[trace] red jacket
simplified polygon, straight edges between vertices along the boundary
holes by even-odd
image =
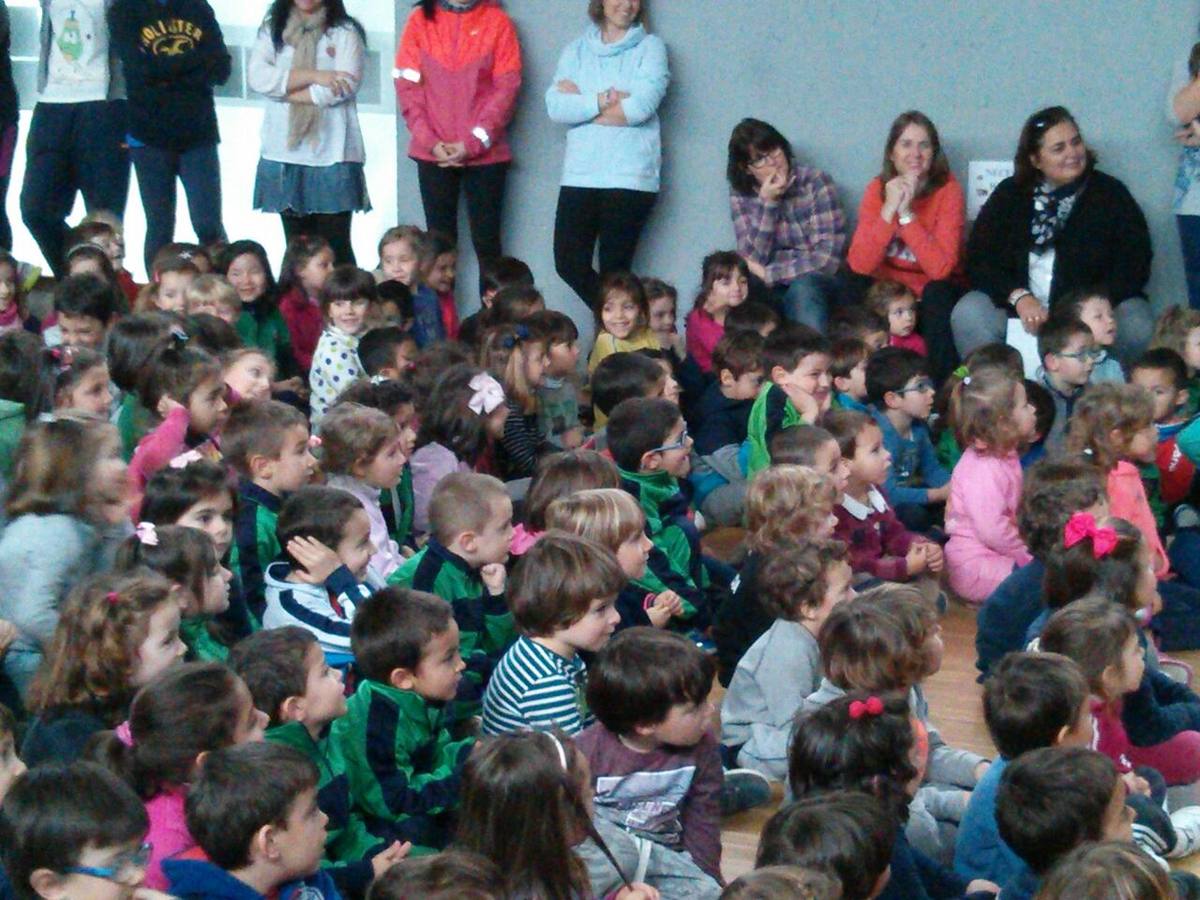
[[[468,165],[484,165],[512,160],[506,130],[513,113],[521,81],[520,49],[514,25],[496,0],[484,0],[471,10],[459,13],[439,8],[431,21],[419,7],[411,13],[399,43],[393,72],[399,104],[411,135],[408,155],[415,160],[436,161],[431,149],[439,142],[464,142]]]
[[[323,316],[319,305],[310,300],[301,287],[294,287],[280,299],[279,308],[288,328],[293,355],[302,371],[306,374],[311,367],[313,357],[323,326]]]

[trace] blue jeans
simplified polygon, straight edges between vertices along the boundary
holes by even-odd
[[[951,313],[950,320],[956,347],[961,358],[965,359],[971,352],[986,344],[1005,342],[1008,317],[1007,311],[995,305],[987,294],[980,291],[971,291],[961,298]],[[1153,333],[1154,316],[1147,299],[1134,295],[1115,304],[1115,316],[1117,323],[1117,336],[1113,354],[1128,367],[1145,352]]]
[[[68,229],[65,221],[74,206],[76,193],[81,191],[88,211],[108,210],[120,217],[124,215],[129,187],[129,153],[124,145],[126,100],[56,104],[40,103],[35,106],[26,145],[26,169],[20,197],[21,217],[57,278],[65,277],[64,259]]]
[[[1200,215],[1176,215],[1176,222],[1180,241],[1188,292],[1189,306],[1193,309],[1200,309]]]
[[[144,250],[146,268],[149,274],[155,256],[162,247],[173,241],[176,215],[176,178],[183,183],[192,224],[198,240],[203,245],[209,245],[225,240],[222,222],[220,170],[216,144],[192,148],[182,152],[149,146],[133,147],[131,153],[147,222],[147,235]]]
[[[811,327],[819,332],[824,333],[829,309],[838,297],[838,283],[836,277],[820,273],[810,273],[798,277],[790,282],[773,286],[773,290],[783,306],[784,312],[788,319]]]

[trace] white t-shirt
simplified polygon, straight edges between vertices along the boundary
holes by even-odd
[[[55,103],[70,103],[106,100],[109,92],[109,37],[106,0],[51,0],[48,10],[51,26],[46,85],[38,97],[38,102]]]

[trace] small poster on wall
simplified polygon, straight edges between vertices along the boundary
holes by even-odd
[[[983,205],[999,183],[1014,174],[1014,165],[1012,160],[971,160],[968,169],[968,182],[966,204],[968,221],[975,221]]]

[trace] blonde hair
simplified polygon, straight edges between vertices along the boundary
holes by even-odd
[[[429,503],[428,516],[433,536],[447,548],[462,534],[468,531],[478,533],[487,527],[492,518],[494,504],[510,499],[503,482],[493,476],[472,472],[453,472],[440,480],[435,487]]]
[[[205,301],[213,303],[219,307],[238,312],[243,308],[241,298],[224,276],[209,273],[200,275],[191,282],[185,291],[185,312],[190,315],[194,303]]]
[[[272,379],[274,379],[276,371],[276,363],[267,352],[258,347],[252,346],[245,346],[228,351],[220,355],[220,364],[223,370],[227,370],[241,360],[250,356],[258,356],[264,359],[269,367]]]
[[[1021,439],[1013,414],[1017,389],[1024,382],[1006,368],[992,366],[973,371],[953,388],[950,400],[950,417],[955,427],[955,436],[962,449],[972,448],[977,441],[984,445],[989,455],[1004,455],[1018,448]]]
[[[90,415],[68,413],[55,415],[50,419],[33,423],[24,432],[16,456],[4,509],[10,520],[25,514],[43,515],[62,514],[92,519],[97,503],[105,498],[95,496],[93,475],[99,463],[110,458],[119,459],[120,437],[112,424]]]
[[[1193,309],[1188,306],[1173,306],[1164,311],[1156,322],[1149,349],[1162,348],[1171,349],[1183,356],[1188,335],[1191,331],[1200,327],[1200,310]]]
[[[350,402],[341,402],[330,408],[321,424],[321,460],[324,471],[330,474],[342,474],[357,477],[354,469],[361,465],[368,465],[389,441],[395,440],[399,435],[400,430],[394,419],[381,410]]]
[[[590,539],[616,553],[622,545],[645,530],[645,515],[633,497],[624,490],[606,488],[583,490],[554,500],[547,510],[545,527],[574,534]]]
[[[890,304],[895,301],[907,298],[916,299],[912,290],[902,283],[892,280],[882,280],[874,283],[867,291],[864,301],[867,307],[886,320],[888,316]]]
[[[1067,432],[1066,445],[1068,452],[1084,454],[1106,473],[1121,460],[1128,448],[1128,442],[1137,432],[1148,427],[1153,421],[1153,399],[1145,388],[1135,385],[1116,383],[1102,383],[1088,387],[1074,406]],[[1118,432],[1118,440],[1113,439],[1113,431]]]
[[[756,474],[750,483],[745,500],[746,520],[752,548],[761,552],[774,546],[811,536],[825,524],[838,500],[837,490],[830,478],[806,465],[773,465]]]
[[[516,403],[527,416],[537,410],[536,387],[529,384],[526,374],[526,353],[535,345],[546,347],[546,338],[540,333],[532,332],[523,324],[505,324],[486,329],[481,337],[478,364],[497,378],[503,385],[506,398]]]

